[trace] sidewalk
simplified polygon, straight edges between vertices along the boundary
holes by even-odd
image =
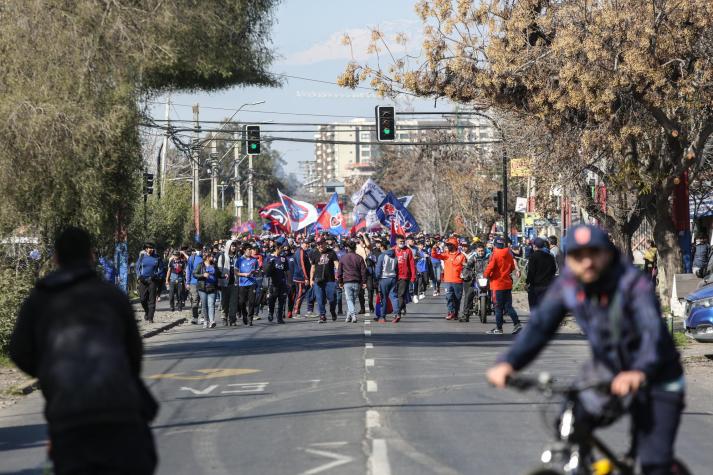
[[[157,305],[157,309],[154,318],[154,323],[148,323],[143,318],[144,313],[139,303],[134,304],[134,309],[140,332],[143,338],[149,338],[186,322],[190,316],[190,307],[182,312],[170,312],[168,300],[165,296]],[[35,379],[29,377],[15,367],[11,366],[0,366],[0,409],[12,405],[20,399],[38,389]]]

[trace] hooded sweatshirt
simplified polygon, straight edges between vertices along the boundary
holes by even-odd
[[[508,248],[494,248],[490,261],[484,272],[484,276],[490,279],[490,286],[491,290],[511,290],[513,286],[511,274],[515,269],[515,264],[513,256]]]

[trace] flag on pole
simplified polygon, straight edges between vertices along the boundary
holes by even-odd
[[[415,219],[394,194],[389,192],[376,210],[376,214],[380,222],[385,226],[391,226],[391,222],[395,222],[395,228],[403,234],[418,233],[420,229]]]
[[[316,222],[318,215],[315,207],[307,202],[296,200],[288,196],[283,194],[278,190],[278,194],[286,212],[292,232],[298,231]]]
[[[288,216],[282,203],[280,202],[276,202],[265,206],[258,211],[260,217],[269,221],[277,230],[284,232],[290,232],[290,225]]]
[[[347,232],[342,211],[339,202],[338,194],[335,192],[318,217],[316,223],[316,227],[322,230],[325,230],[332,234],[340,236]]]
[[[354,215],[355,221],[357,221],[371,210],[375,210],[384,199],[386,196],[386,192],[377,184],[372,179],[368,179],[357,192],[352,195],[351,200],[354,206]]]

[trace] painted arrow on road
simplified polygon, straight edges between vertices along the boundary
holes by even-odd
[[[198,369],[193,371],[193,373],[201,373],[192,375],[189,373],[164,373],[148,376],[147,379],[157,380],[164,379],[169,379],[187,381],[196,381],[245,375],[253,374],[261,371],[257,369],[233,368],[221,368],[216,369]]]
[[[352,457],[324,450],[320,450],[308,448],[304,450],[311,454],[321,456],[333,460],[325,464],[301,473],[300,475],[314,475],[337,467],[348,463],[354,460]],[[316,446],[320,444],[312,444]]]

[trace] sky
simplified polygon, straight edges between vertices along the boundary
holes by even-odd
[[[374,63],[374,58],[365,54],[370,35],[369,27],[377,27],[392,40],[397,33],[405,33],[409,39],[408,52],[419,54],[422,25],[414,10],[415,0],[361,0],[357,2],[342,0],[284,0],[276,9],[272,37],[273,46],[277,58],[271,68],[271,72],[335,83],[337,77],[352,58],[350,48],[341,44],[341,38],[346,32],[352,38],[356,61]],[[261,105],[244,108],[235,118],[241,121],[334,122],[348,121],[351,116],[373,118],[375,105],[392,104],[389,99],[375,97],[372,91],[365,89],[354,90],[341,88],[336,85],[291,78],[286,78],[282,88],[241,87],[210,93],[171,94],[171,119],[191,120],[191,104],[198,103],[200,107],[200,119],[210,121],[222,120],[232,115],[242,104],[263,101]],[[273,147],[281,152],[287,163],[285,171],[298,173],[298,162],[314,159],[314,145],[289,142],[274,142]],[[433,101],[409,98],[396,102],[397,110],[449,110],[450,106],[444,102],[435,109]],[[165,106],[158,104],[152,107],[152,116],[164,119]],[[331,116],[304,116],[287,114],[322,114]],[[313,134],[300,134],[305,138],[311,138]],[[165,96],[156,101],[166,101]]]

